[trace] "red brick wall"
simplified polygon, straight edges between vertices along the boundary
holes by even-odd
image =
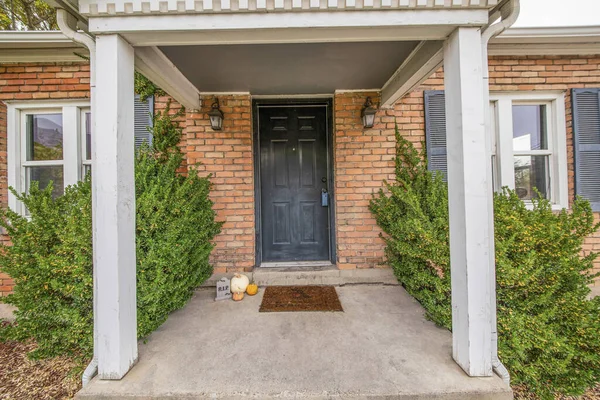
[[[335,207],[336,213],[336,229],[338,268],[345,269],[382,267],[384,256],[384,243],[380,236],[381,231],[368,207],[373,194],[381,188],[384,180],[394,180],[395,133],[394,110],[380,109],[376,116],[374,128],[364,130],[360,112],[368,95],[375,104],[379,104],[379,93],[340,92],[335,94],[334,103],[335,134],[334,140]]]
[[[8,203],[7,160],[7,116],[6,101],[69,99],[76,99],[89,98],[89,66],[86,61],[79,63],[44,63],[0,64],[0,207],[6,207]],[[14,283],[7,275],[2,273],[0,265],[0,296],[8,294]],[[8,238],[0,234],[0,242],[8,243]]]
[[[419,147],[424,139],[424,109],[423,90],[443,89],[443,71],[438,71],[418,89],[401,100],[391,109],[380,109],[376,117],[376,124],[372,129],[364,130],[360,118],[360,111],[367,96],[371,96],[375,103],[379,103],[379,93],[340,92],[334,96],[334,154],[337,252],[339,269],[382,267],[384,245],[379,236],[380,231],[368,209],[368,204],[372,194],[381,188],[383,179],[393,179],[394,127],[396,122],[401,133]],[[213,132],[207,116],[213,97],[203,98],[204,108],[197,113],[189,112],[178,120],[185,131],[181,146],[186,153],[188,166],[199,163],[198,170],[199,175],[212,174],[213,191],[211,195],[220,221],[224,222],[222,232],[216,239],[216,247],[211,257],[216,272],[248,270],[254,265],[255,255],[254,228],[254,195],[251,97],[246,95],[219,96],[221,107],[226,116],[223,131]],[[490,61],[491,87],[494,91],[538,90],[564,90],[566,95],[570,198],[574,196],[571,100],[569,88],[600,87],[600,57],[493,57]],[[11,100],[85,98],[89,97],[89,66],[85,63],[0,65],[0,206],[7,206],[6,146],[6,108],[3,101]],[[585,251],[600,251],[600,233],[588,239],[584,247]],[[11,289],[12,281],[0,272],[0,295]],[[155,110],[164,110],[169,96],[156,97]],[[176,113],[180,106],[173,100],[170,113]]]
[[[571,88],[600,88],[600,56],[588,57],[561,57],[557,56],[537,57],[505,57],[491,57],[489,62],[490,70],[490,91],[565,91],[566,96],[565,100],[567,127],[567,144],[569,197],[571,203],[574,198],[574,163]],[[424,124],[424,107],[423,90],[443,90],[443,71],[439,70],[418,89],[396,103],[395,107],[399,129],[404,136],[418,145],[425,139]],[[600,231],[586,240],[583,253],[588,254],[592,251],[600,252]],[[600,258],[596,263],[596,272],[600,272]],[[600,221],[600,212],[595,215]],[[600,286],[600,279],[595,283]]]
[[[255,262],[255,234],[253,162],[251,99],[249,95],[219,96],[220,108],[225,115],[222,131],[213,131],[207,114],[213,101],[213,97],[203,97],[203,109],[198,113],[188,113],[186,126],[187,158],[189,166],[200,163],[197,167],[199,175],[212,174],[211,181],[214,185],[211,194],[218,220],[224,222],[221,234],[215,238],[216,246],[211,256],[211,262],[215,268],[216,273],[251,270]]]

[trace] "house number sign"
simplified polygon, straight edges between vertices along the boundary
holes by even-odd
[[[232,295],[230,289],[230,279],[223,277],[216,283],[216,291],[217,289],[215,301],[230,299]]]

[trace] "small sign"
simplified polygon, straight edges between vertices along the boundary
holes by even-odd
[[[216,283],[216,296],[215,301],[231,299],[232,293],[231,295],[230,286],[230,279],[223,277]]]

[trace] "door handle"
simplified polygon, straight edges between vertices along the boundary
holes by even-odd
[[[329,198],[328,193],[328,192],[324,187],[322,190],[321,197],[322,207],[328,207]]]

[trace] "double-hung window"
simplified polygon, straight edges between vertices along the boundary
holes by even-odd
[[[86,130],[85,119],[90,110],[88,101],[66,101],[58,103],[30,102],[8,104],[8,174],[9,186],[14,187],[18,193],[27,192],[35,180],[42,189],[53,181],[53,193],[55,197],[63,194],[66,186],[74,184],[82,178],[84,173],[81,147],[86,141]],[[9,207],[18,212],[25,212],[21,205],[10,193],[9,198]]]
[[[91,111],[89,101],[65,101],[57,102],[12,102],[8,104],[8,183],[19,193],[28,192],[33,182],[38,182],[39,187],[43,189],[53,181],[53,196],[57,197],[63,194],[66,186],[75,184],[92,170],[92,130]],[[135,108],[135,119],[134,134],[136,146],[152,139],[148,127],[152,125],[153,99],[140,100],[136,95],[134,104]],[[9,192],[9,207],[17,212],[25,213],[26,211],[13,195]]]
[[[492,123],[492,154],[495,189],[505,186],[515,190],[518,196],[527,203],[540,196],[549,199],[556,208],[568,207],[565,105],[564,93],[516,92],[514,93],[495,93],[491,95]]]
[[[551,92],[512,92],[508,93],[492,93],[490,98],[491,130],[488,142],[494,189],[499,190],[505,186],[515,190],[518,196],[527,203],[539,196],[549,199],[556,209],[568,207],[568,192],[565,107],[565,98],[563,93]],[[444,93],[440,91],[425,92],[426,131],[429,165],[430,169],[446,173],[446,124]]]

